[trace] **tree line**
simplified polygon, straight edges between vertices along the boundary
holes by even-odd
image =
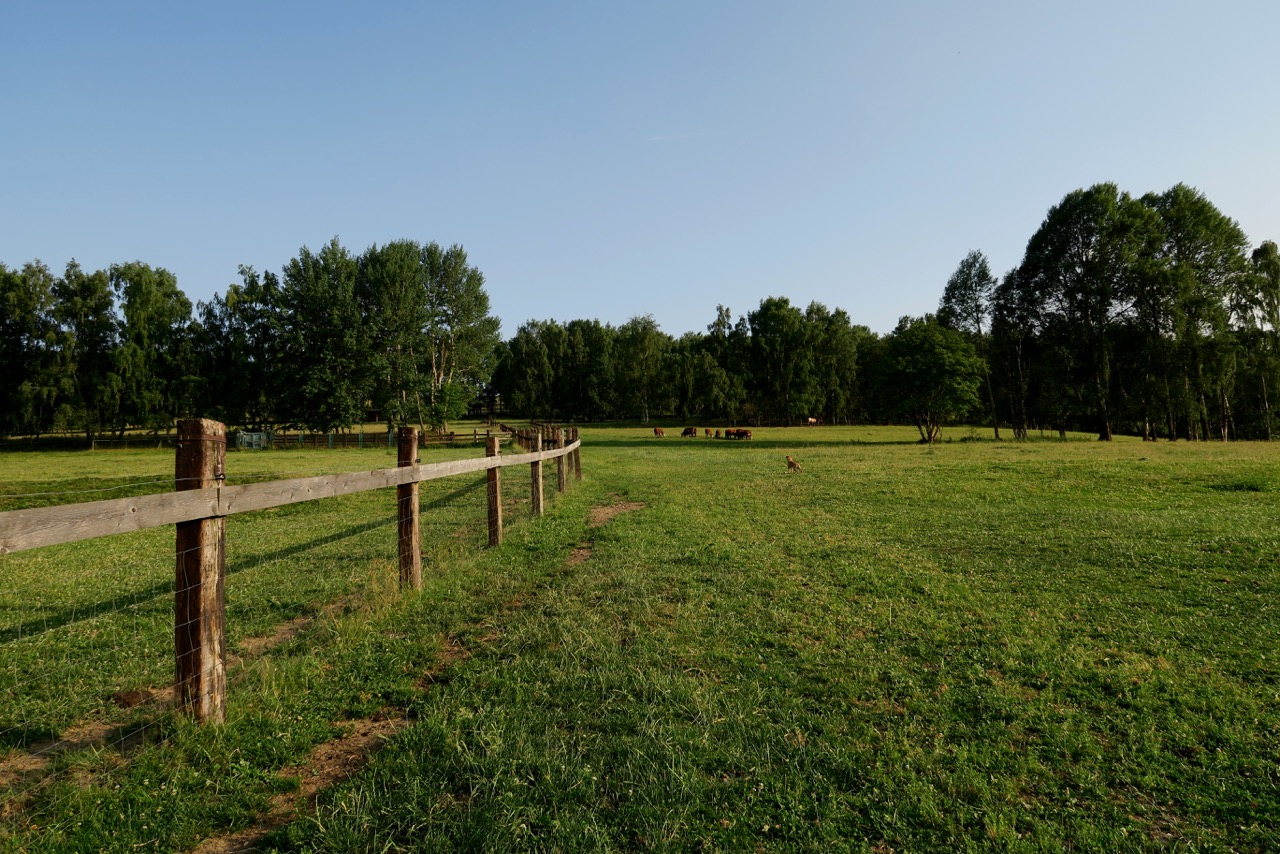
[[[1106,440],[1118,431],[1155,439],[1272,438],[1272,401],[1280,375],[1280,259],[1271,240],[1251,249],[1242,229],[1195,189],[1182,185],[1136,198],[1107,182],[1066,194],[1029,239],[1021,264],[997,279],[981,251],[969,252],[946,283],[936,313],[904,319],[884,336],[815,301],[803,309],[783,297],[769,297],[742,316],[721,305],[705,331],[671,337],[647,314],[617,326],[594,320],[529,320],[502,342],[480,274],[461,247],[398,241],[354,255],[334,239],[315,253],[305,247],[276,274],[241,267],[241,282],[193,309],[169,272],[135,262],[88,274],[73,261],[59,277],[37,261],[11,271],[0,264],[0,433],[80,431],[90,436],[132,427],[164,428],[178,415],[199,414],[247,428],[340,429],[373,416],[393,424],[442,424],[476,405],[498,414],[568,421],[674,418],[691,423],[755,424],[913,422],[924,441],[935,441],[943,424],[963,419],[1020,438],[1035,430],[1089,430]]]
[[[59,276],[38,260],[12,270],[0,264],[0,434],[37,435],[54,432],[81,432],[90,438],[135,428],[168,429],[177,417],[200,415],[249,429],[298,428],[321,432],[344,428],[373,415],[393,423],[441,424],[460,415],[489,378],[499,338],[499,320],[491,315],[482,272],[470,264],[463,247],[399,240],[354,255],[334,238],[317,252],[305,247],[276,274],[242,266],[241,281],[208,302],[193,306],[169,271],[133,261],[89,273],[73,260]]]
[[[1036,426],[1090,430],[1105,440],[1118,431],[1154,439],[1271,439],[1275,428],[1271,402],[1280,368],[1280,263],[1275,242],[1267,241],[1251,251],[1245,233],[1198,191],[1180,183],[1163,193],[1134,197],[1108,182],[1072,192],[1053,207],[1029,241],[1021,264],[996,281],[979,252],[969,254],[948,283],[938,312],[940,321],[965,333],[988,362],[990,381],[986,388],[990,422],[1007,424],[1017,437]]]
[[[892,334],[882,338],[863,325],[853,324],[845,311],[813,302],[802,310],[784,297],[771,297],[735,321],[729,309],[721,305],[706,333],[687,333],[676,339],[662,332],[650,315],[634,318],[618,328],[595,320],[528,321],[503,346],[490,388],[509,410],[529,417],[557,420],[649,420],[657,416],[700,424],[744,424],[848,423],[871,420],[901,420],[918,424],[924,441],[935,440],[943,423],[976,410],[985,366],[971,341],[960,331],[944,326],[934,318],[904,318]]]
[[[1106,440],[1118,431],[1153,439],[1272,438],[1274,425],[1271,401],[1280,378],[1280,265],[1274,241],[1251,250],[1242,229],[1195,189],[1180,184],[1163,193],[1134,197],[1108,182],[1070,193],[1050,211],[1028,243],[1021,263],[997,280],[980,250],[967,254],[946,284],[936,314],[905,318],[885,337],[853,323],[845,311],[813,303],[803,310],[781,297],[770,297],[738,320],[722,305],[705,333],[665,336],[648,315],[615,328],[592,320],[528,321],[503,346],[491,387],[518,414],[555,419],[646,419],[658,413],[691,422],[798,424],[815,417],[830,422],[914,422],[923,441],[934,441],[947,421],[965,420],[1022,438],[1034,430],[1089,430]]]

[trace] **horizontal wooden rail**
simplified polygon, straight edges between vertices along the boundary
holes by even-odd
[[[0,512],[0,554],[201,519],[219,517],[370,490],[404,485],[463,474],[563,457],[579,449],[580,440],[559,448],[536,452],[435,463],[362,472],[346,473],[167,493],[58,506]]]

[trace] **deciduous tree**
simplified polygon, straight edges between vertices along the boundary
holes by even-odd
[[[1152,256],[1160,236],[1160,219],[1152,209],[1119,190],[1114,184],[1106,183],[1070,193],[1052,209],[1028,243],[1018,280],[1035,295],[1042,320],[1042,333],[1054,338],[1050,351],[1058,355],[1058,377],[1071,385],[1063,399],[1077,399],[1093,411],[1099,439],[1110,440],[1113,430],[1112,335],[1118,319],[1131,309],[1136,289],[1146,271],[1141,263]]]
[[[469,265],[465,249],[455,244],[446,250],[433,242],[423,247],[422,255],[426,273],[426,323],[424,331],[429,346],[430,392],[429,416],[433,424],[442,425],[465,412],[466,405],[488,381],[493,369],[500,321],[490,314],[489,296],[484,289],[484,275],[476,268]]]
[[[967,335],[981,357],[989,361],[989,322],[992,300],[997,281],[991,273],[987,259],[980,251],[972,250],[966,255],[946,284],[937,315],[937,320],[945,326],[958,330]],[[989,410],[995,439],[1000,440],[1000,424],[990,372],[988,371],[986,381]]]
[[[19,270],[10,270],[0,263],[0,435],[11,433],[40,433],[50,425],[57,400],[69,390],[59,380],[55,367],[57,340],[53,311],[53,276],[45,265],[32,261]]]
[[[195,369],[191,330],[191,303],[178,287],[176,277],[167,270],[136,262],[112,265],[108,275],[121,308],[120,345],[116,353],[116,369],[121,381],[121,416],[127,424],[154,429],[168,428],[180,414],[191,414],[193,376]]]
[[[119,327],[109,276],[105,270],[86,274],[75,260],[68,263],[65,273],[53,283],[54,315],[59,327],[57,370],[68,382],[70,393],[63,401],[54,419],[60,426],[82,430],[90,441],[105,430],[123,426],[120,420],[123,385],[116,369],[116,351],[119,345]]]
[[[979,391],[986,366],[965,336],[927,316],[923,318],[904,317],[886,341],[881,392],[897,414],[908,419],[918,427],[922,442],[931,443],[936,441],[944,424],[967,413],[980,404]]]
[[[356,297],[357,260],[334,238],[317,253],[304,246],[283,268],[280,298],[281,355],[279,369],[285,380],[281,388],[282,410],[291,423],[314,431],[328,431],[349,426],[363,419],[367,397],[367,350],[361,313]]]

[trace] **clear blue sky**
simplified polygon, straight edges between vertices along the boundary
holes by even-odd
[[[73,256],[90,270],[135,259],[171,270],[193,302],[226,290],[241,263],[276,272],[304,245],[317,248],[335,235],[353,252],[400,238],[463,244],[480,270],[506,337],[527,319],[595,318],[617,325],[647,312],[670,334],[705,330],[720,303],[743,315],[770,295],[846,309],[854,321],[886,333],[901,315],[934,311],[946,280],[970,248],[984,251],[997,275],[1016,265],[1047,210],[1073,189],[1108,180],[1137,195],[1183,182],[1198,188],[1257,243],[1280,235],[1280,3],[1183,0],[1083,2],[756,2],[530,3],[44,2],[9,0],[0,7],[0,261],[11,267],[40,258],[58,273]]]

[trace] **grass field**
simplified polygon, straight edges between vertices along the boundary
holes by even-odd
[[[160,530],[0,557],[0,716],[12,764],[29,742],[102,715],[145,733],[102,748],[56,753],[47,769],[9,777],[10,793],[0,795],[0,845],[12,850],[183,850],[210,836],[260,826],[259,851],[622,850],[1280,850],[1279,449],[1268,445],[957,441],[922,448],[906,428],[760,429],[750,443],[653,437],[647,428],[585,428],[583,477],[536,523],[515,514],[503,547],[484,550],[484,495],[477,482],[445,481],[424,487],[427,581],[421,594],[396,593],[390,494],[370,493],[230,519],[228,593],[233,653],[228,724],[200,729],[153,707],[113,710],[111,692],[166,683],[172,531]],[[58,480],[137,482],[170,470],[171,455],[143,452],[0,455],[0,494],[58,491]],[[390,466],[367,450],[233,455],[230,477]],[[312,799],[308,779],[325,747],[374,728],[383,748],[347,768]],[[284,642],[250,655],[246,641],[308,614],[315,618]],[[49,686],[35,676],[46,664],[68,674]],[[786,474],[788,452],[805,471]]]

